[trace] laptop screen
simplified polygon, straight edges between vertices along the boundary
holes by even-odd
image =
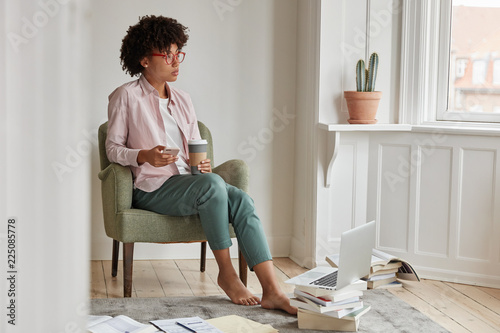
[[[375,240],[376,228],[375,221],[370,222],[347,231],[343,232],[341,236],[341,243],[340,247],[337,285],[336,290],[340,289],[369,274],[370,271],[372,250],[375,246]]]

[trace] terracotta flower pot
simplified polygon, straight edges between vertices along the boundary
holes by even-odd
[[[375,118],[380,100],[382,96],[382,91],[370,92],[344,91],[344,96],[346,100],[349,116],[348,122],[351,124],[374,124],[378,121]]]

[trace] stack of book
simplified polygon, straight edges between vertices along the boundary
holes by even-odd
[[[294,296],[291,300],[291,305],[298,307],[298,325],[299,329],[331,330],[342,331],[357,331],[359,326],[360,317],[370,310],[370,305],[364,305],[362,300],[363,290],[366,290],[367,282],[360,280],[339,290],[328,290],[311,286],[307,286],[295,285]]]
[[[401,266],[402,266],[402,262],[390,262],[388,263],[376,256],[372,255],[372,259],[371,263],[370,272],[368,276],[364,277],[364,280],[367,281],[367,285],[368,289],[388,288],[397,287],[401,287],[402,283],[398,281],[396,274]]]
[[[420,281],[419,277],[413,267],[407,261],[376,249],[373,249],[370,269],[370,273],[362,279],[367,282],[367,289],[383,289],[397,287],[402,287],[402,283],[397,279]],[[331,255],[326,257],[326,261],[333,267],[338,267],[338,254],[336,255]]]
[[[370,270],[370,274],[365,278],[369,289],[384,288],[401,287],[402,283],[397,279],[420,281],[419,277],[413,267],[407,261],[376,249],[373,249],[372,254],[372,258]]]

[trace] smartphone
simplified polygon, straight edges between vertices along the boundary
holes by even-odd
[[[179,148],[172,148],[168,147],[163,150],[164,155],[165,154],[169,154],[170,155],[177,156],[180,150]]]

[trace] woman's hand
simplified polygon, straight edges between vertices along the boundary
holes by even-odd
[[[138,164],[140,165],[146,162],[155,167],[162,167],[172,163],[174,163],[178,160],[178,156],[163,153],[163,150],[167,147],[159,145],[149,150],[141,150],[138,155],[137,160]]]
[[[210,173],[212,172],[211,165],[211,160],[209,159],[204,159],[206,160],[202,160],[198,166],[198,171],[199,169],[201,173]]]

